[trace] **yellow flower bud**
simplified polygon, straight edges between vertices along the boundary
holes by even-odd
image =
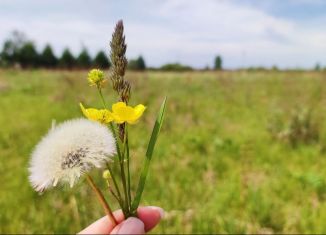
[[[93,85],[100,86],[104,83],[104,72],[98,69],[92,69],[88,74],[88,79],[90,86],[95,86]]]
[[[107,180],[111,179],[111,175],[109,170],[105,170],[104,172],[103,170],[103,174],[102,177]]]

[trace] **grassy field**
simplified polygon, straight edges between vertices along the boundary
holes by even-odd
[[[132,183],[136,186],[139,171],[155,116],[164,95],[168,96],[167,114],[152,163],[143,199],[143,205],[157,205],[166,209],[166,218],[152,233],[326,233],[326,74],[309,72],[201,72],[173,73],[147,72],[143,73],[128,73],[127,78],[132,82],[133,90],[132,104],[144,103],[148,108],[141,122],[130,128],[133,172]],[[54,118],[58,123],[64,120],[82,116],[77,103],[81,101],[88,106],[101,106],[95,89],[89,88],[85,79],[87,71],[72,72],[24,71],[0,71],[0,171],[1,175],[0,198],[0,233],[75,233],[104,214],[88,185],[82,180],[72,189],[65,187],[49,191],[41,196],[33,191],[28,181],[28,162],[31,151],[42,135],[46,133]],[[284,120],[288,120],[295,107],[302,108],[312,108],[314,121],[318,123],[319,140],[311,144],[300,144],[295,147],[271,138],[268,128],[271,118],[279,112],[283,113]],[[114,96],[107,88],[105,95],[110,102],[114,101]],[[100,173],[95,171],[91,174],[100,182]]]

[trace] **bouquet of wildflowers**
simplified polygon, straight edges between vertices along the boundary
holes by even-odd
[[[32,154],[30,165],[30,181],[36,191],[41,192],[60,183],[69,183],[71,188],[81,176],[85,176],[89,184],[96,194],[108,217],[112,220],[113,224],[117,224],[111,209],[102,192],[96,185],[90,175],[90,171],[94,168],[103,169],[103,178],[106,182],[112,196],[119,204],[126,218],[135,215],[140,202],[155,144],[162,125],[165,109],[166,98],[163,102],[151,135],[136,192],[132,194],[131,187],[130,160],[132,153],[129,148],[129,142],[128,129],[138,122],[146,108],[143,104],[139,104],[134,107],[130,106],[131,84],[124,78],[127,65],[127,60],[125,56],[126,48],[123,24],[120,20],[115,28],[110,45],[111,49],[110,57],[112,64],[112,68],[110,72],[110,79],[105,79],[104,73],[98,69],[91,70],[88,75],[89,84],[97,89],[103,105],[101,108],[87,108],[80,103],[81,111],[86,118],[75,119],[67,121],[57,126],[53,126],[49,132],[39,143]],[[110,87],[117,93],[118,102],[108,105],[102,92],[105,87]],[[113,170],[114,164],[118,165],[119,173],[114,174]]]

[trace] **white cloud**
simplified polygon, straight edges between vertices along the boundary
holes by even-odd
[[[57,52],[61,51],[64,46],[69,46],[75,52],[79,51],[83,42],[93,53],[97,50],[107,47],[115,21],[120,18],[124,18],[128,45],[128,54],[132,57],[143,54],[148,64],[156,66],[167,62],[180,61],[197,67],[201,67],[212,63],[214,56],[218,53],[223,55],[226,67],[231,67],[257,65],[271,66],[275,64],[281,67],[306,66],[313,66],[317,61],[321,62],[326,61],[326,43],[326,32],[324,28],[326,19],[313,19],[314,24],[304,23],[283,18],[278,18],[256,8],[237,4],[233,1],[198,0],[172,0],[160,1],[146,0],[127,9],[123,8],[124,1],[117,5],[101,3],[101,9],[94,13],[95,7],[89,9],[90,14],[86,15],[68,10],[52,11],[48,9],[44,9],[50,13],[41,19],[31,11],[17,17],[14,12],[10,14],[0,14],[0,42],[13,29],[19,29],[24,31],[32,38],[43,45],[48,42],[55,46]],[[68,9],[81,2],[71,1]],[[77,8],[83,12],[87,11],[87,5],[85,10],[79,4]],[[37,0],[28,2],[33,5]],[[8,0],[6,4],[10,4]]]

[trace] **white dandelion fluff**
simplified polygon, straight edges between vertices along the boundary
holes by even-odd
[[[52,128],[36,147],[32,155],[29,170],[30,174],[29,178],[32,185],[36,191],[42,191],[48,188],[56,186],[58,182],[67,182],[72,187],[77,179],[84,173],[95,167],[102,168],[106,162],[111,160],[112,156],[116,153],[115,140],[111,132],[105,126],[93,121],[82,119],[74,119],[65,122],[57,126]]]

